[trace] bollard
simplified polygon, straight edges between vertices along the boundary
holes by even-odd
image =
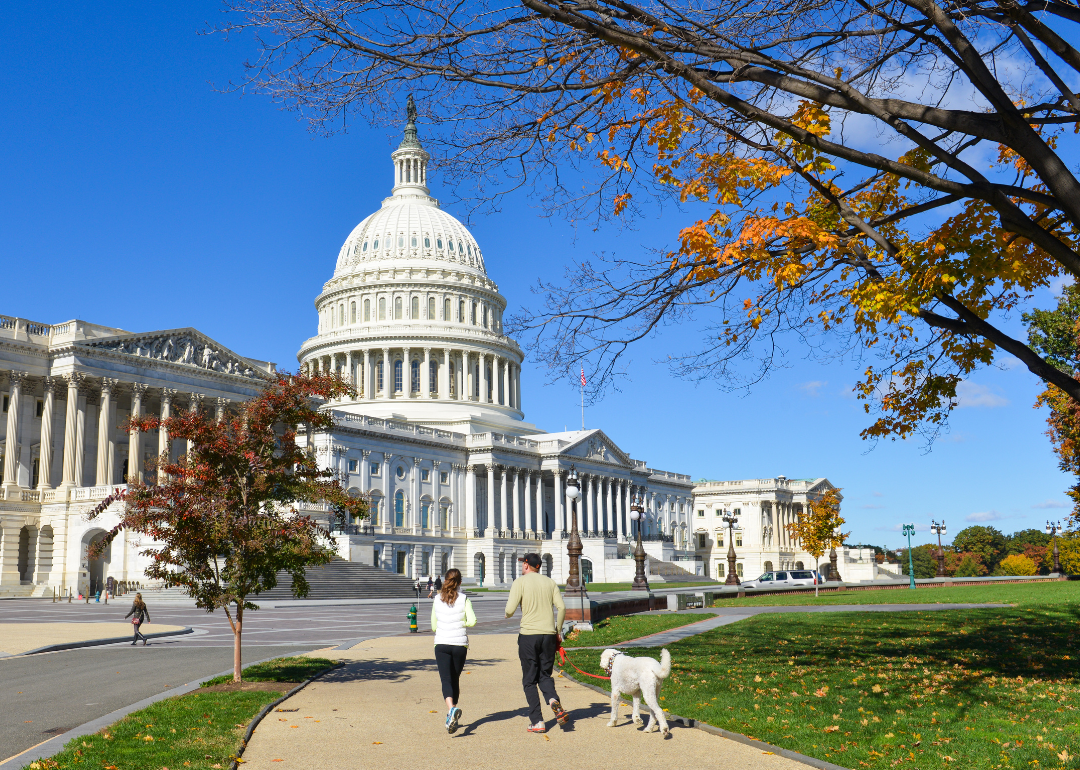
[[[416,605],[413,605],[407,614],[408,619],[410,623],[410,633],[418,633],[417,619],[418,613]]]
[[[71,589],[69,586],[68,604],[72,603],[72,596]]]
[[[56,603],[57,598],[56,595],[56,589],[57,588],[53,587],[52,592],[52,603]]]

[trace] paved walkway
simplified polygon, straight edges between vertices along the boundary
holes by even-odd
[[[545,736],[526,733],[527,715],[521,686],[515,634],[472,635],[468,661],[462,681],[463,728],[453,737],[444,732],[445,709],[429,635],[377,638],[329,655],[349,661],[281,705],[298,711],[272,712],[259,725],[244,755],[246,770],[272,770],[363,767],[367,770],[396,770],[408,766],[450,768],[564,767],[568,761],[639,767],[723,767],[727,770],[805,770],[806,765],[691,728],[672,724],[672,737],[665,741],[659,733],[646,734],[629,722],[629,706],[621,709],[619,726],[607,729],[610,698],[558,676],[555,681],[562,703],[575,717],[572,730],[562,731],[545,711],[550,730]]]
[[[58,622],[36,623],[0,623],[0,655],[15,655],[46,646],[112,638],[133,637],[133,630],[131,622]],[[155,633],[181,631],[183,626],[151,624],[144,626],[143,633]]]

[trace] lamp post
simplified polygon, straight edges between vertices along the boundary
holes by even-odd
[[[734,549],[733,530],[734,525],[738,522],[738,517],[725,510],[722,517],[722,521],[728,525],[729,533],[728,532],[729,547],[727,557],[728,564],[727,575],[724,585],[740,585],[740,581],[736,569],[736,554]]]
[[[908,544],[909,568],[910,588],[914,590],[916,587],[914,574],[913,559],[911,547],[911,538],[915,531],[915,525],[912,523],[903,525],[903,531],[907,538]]]
[[[642,489],[633,495],[629,514],[632,521],[637,522],[637,541],[633,557],[636,563],[635,574],[631,589],[637,591],[650,591],[645,569],[646,554],[642,544],[642,524],[646,515],[644,509],[644,490]]]
[[[1055,574],[1061,574],[1061,568],[1060,564],[1058,540],[1057,536],[1061,528],[1060,522],[1053,522],[1047,521],[1045,532],[1052,537],[1053,547],[1053,570]]]
[[[939,549],[937,555],[937,560],[938,564],[937,571],[937,577],[946,577],[944,554],[941,540],[941,536],[947,533],[945,522],[943,520],[940,524],[932,520],[930,531],[938,535]]]
[[[567,549],[569,560],[569,567],[565,593],[566,597],[576,597],[581,614],[580,622],[591,627],[591,618],[585,618],[585,608],[588,598],[587,591],[582,584],[580,577],[580,559],[583,549],[578,529],[577,500],[582,496],[575,467],[571,466],[567,479],[565,494],[570,503],[571,511],[571,529]]]

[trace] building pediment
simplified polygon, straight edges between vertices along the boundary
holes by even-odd
[[[624,466],[631,469],[634,465],[630,457],[620,449],[607,437],[599,430],[594,430],[585,435],[576,442],[563,450],[561,454],[566,457],[579,457],[583,459]]]
[[[76,347],[100,350],[151,361],[159,361],[257,380],[267,379],[270,373],[192,328],[136,334],[127,334],[76,342]]]

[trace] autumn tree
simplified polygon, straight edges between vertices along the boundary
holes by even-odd
[[[306,435],[332,426],[332,415],[318,408],[318,402],[351,393],[351,387],[335,376],[295,376],[280,374],[257,396],[220,420],[205,411],[184,411],[164,419],[141,415],[126,423],[127,431],[165,431],[171,440],[187,441],[188,452],[174,461],[165,454],[153,461],[148,482],[129,482],[120,521],[96,547],[103,550],[122,529],[146,538],[142,552],[152,560],[145,574],[169,587],[180,586],[207,612],[223,609],[234,634],[234,681],[241,682],[241,643],[245,611],[259,609],[250,599],[275,586],[279,570],[290,573],[293,593],[300,598],[309,592],[304,569],[329,562],[334,541],[328,530],[296,508],[305,504],[324,504],[342,520],[366,516],[365,502],[346,495],[332,470],[318,468],[310,442],[296,440],[301,426]],[[89,515],[94,519],[115,500],[107,499]]]
[[[1080,381],[1080,289],[1075,283],[1064,287],[1056,308],[1048,311],[1036,310],[1023,315],[1023,320],[1028,326],[1029,344],[1063,373]],[[1074,528],[1080,525],[1080,405],[1066,392],[1054,384],[1048,384],[1038,397],[1035,406],[1048,408],[1046,434],[1050,439],[1059,461],[1059,469],[1077,479],[1065,492],[1073,501],[1072,522]]]
[[[987,570],[992,571],[996,566],[1005,552],[1006,540],[1002,532],[995,527],[980,525],[974,525],[965,528],[956,533],[953,538],[953,547],[958,552],[968,552],[977,555],[979,561]]]
[[[826,551],[842,545],[849,533],[840,533],[840,528],[846,521],[840,514],[840,488],[830,488],[817,499],[807,502],[804,512],[798,515],[794,521],[785,525],[794,542],[813,557],[815,562],[814,567],[817,572],[817,564]],[[815,579],[815,596],[818,596],[818,581]]]
[[[1080,72],[1080,8],[1075,1],[789,0],[711,4],[606,0],[230,0],[226,34],[254,32],[262,50],[239,87],[259,89],[303,115],[317,131],[339,131],[356,117],[385,122],[405,90],[415,92],[422,117],[441,127],[438,148],[450,177],[475,183],[475,196],[494,205],[506,192],[524,187],[573,219],[630,221],[654,201],[679,203],[686,213],[664,248],[579,262],[562,281],[543,283],[544,304],[511,320],[507,329],[530,336],[533,350],[557,377],[587,366],[591,388],[600,389],[621,373],[630,347],[667,324],[701,323],[705,338],[668,358],[679,374],[743,388],[763,378],[793,345],[812,355],[854,357],[865,367],[856,391],[875,418],[865,437],[934,435],[957,402],[957,384],[1004,351],[1073,401],[1080,400],[1080,384],[1002,326],[1004,314],[1027,306],[1034,291],[1062,276],[1080,276],[1080,184],[1068,159],[1080,119],[1080,99],[1070,86]]]

